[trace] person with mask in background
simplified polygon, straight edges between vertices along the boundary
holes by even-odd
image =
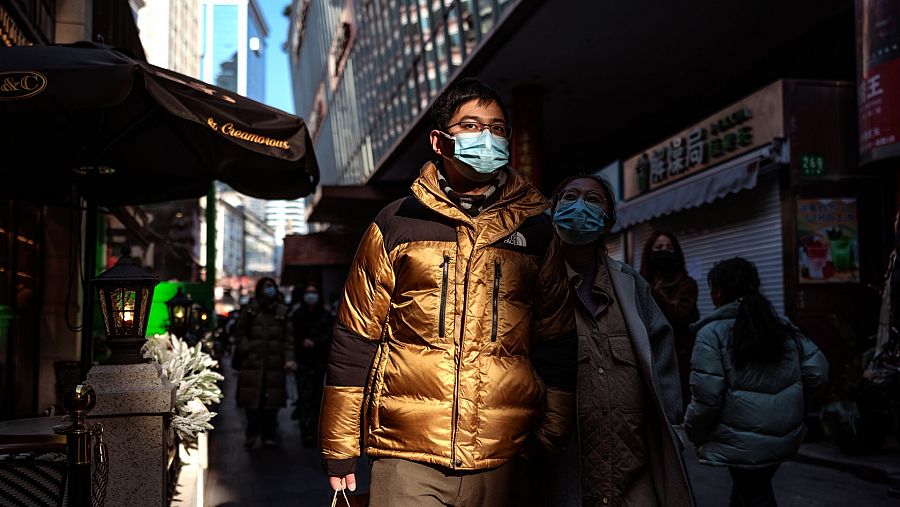
[[[553,238],[547,201],[526,179],[509,167],[509,140],[511,132],[500,95],[475,78],[463,78],[449,85],[432,105],[430,143],[438,162],[427,162],[412,185],[413,195],[389,204],[366,230],[351,267],[338,313],[330,355],[320,423],[323,464],[333,489],[356,489],[355,463],[363,450],[372,459],[370,501],[372,507],[436,506],[483,507],[525,504],[514,498],[530,485],[518,479],[518,457],[524,454],[537,463],[556,453],[566,438],[574,410],[575,324],[564,264]]]
[[[689,326],[700,318],[697,305],[698,293],[698,283],[686,272],[684,254],[678,241],[674,235],[668,232],[654,231],[644,245],[641,263],[641,275],[651,284],[653,297],[674,330],[676,355],[682,389],[683,407],[686,407],[690,399],[689,388],[690,360],[694,342],[694,336]]]
[[[267,447],[276,445],[277,411],[286,404],[286,370],[293,370],[297,367],[294,355],[294,340],[288,307],[284,302],[273,278],[262,278],[256,285],[255,296],[242,309],[233,331],[236,343],[233,361],[241,366],[237,390],[237,404],[246,410],[247,422],[245,447],[250,448],[256,447],[261,437],[263,445]]]
[[[303,447],[313,447],[317,440],[319,411],[321,403],[329,348],[330,348],[333,319],[331,313],[324,308],[318,289],[313,285],[295,287],[291,300],[299,303],[291,316],[291,320],[294,333],[294,346],[298,368],[295,374],[298,391],[298,398],[295,413],[300,425]]]
[[[553,195],[553,221],[567,265],[569,279],[576,297],[576,318],[578,334],[577,396],[577,446],[570,446],[555,480],[558,500],[554,505],[604,505],[644,507],[693,505],[692,494],[681,455],[682,445],[671,425],[681,420],[682,408],[672,329],[651,295],[651,286],[634,269],[607,256],[603,235],[614,226],[616,216],[614,194],[606,179],[590,175],[579,175],[562,180]]]
[[[812,396],[826,385],[828,377],[828,363],[821,351],[793,325],[778,316],[770,303],[760,292],[759,276],[755,266],[744,258],[737,257],[717,263],[709,273],[708,280],[715,311],[692,326],[697,335],[692,361],[691,385],[692,397],[686,413],[684,429],[689,439],[697,446],[700,463],[728,467],[733,481],[730,506],[765,507],[777,505],[771,481],[779,465],[797,452],[803,440],[805,407]]]

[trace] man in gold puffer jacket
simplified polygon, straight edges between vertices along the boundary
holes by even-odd
[[[323,465],[334,489],[355,489],[355,466],[362,442],[373,461],[371,505],[505,505],[511,496],[515,475],[510,461],[520,455],[554,455],[565,440],[573,416],[576,351],[574,313],[564,264],[553,236],[545,198],[521,176],[507,166],[509,128],[499,95],[476,79],[464,79],[449,87],[436,101],[432,109],[431,145],[441,161],[426,164],[412,187],[413,195],[388,205],[367,229],[353,262],[340,305],[331,351],[320,424]]]

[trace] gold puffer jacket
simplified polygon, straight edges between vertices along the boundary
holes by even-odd
[[[460,470],[475,470],[500,466],[521,451],[527,440],[552,453],[565,440],[573,414],[576,343],[574,315],[565,267],[554,238],[544,197],[512,170],[497,202],[473,218],[454,205],[439,186],[437,168],[429,162],[411,187],[414,195],[388,205],[366,231],[352,265],[338,313],[321,415],[320,434],[324,468],[330,476],[353,472],[362,441],[368,456],[402,458]]]

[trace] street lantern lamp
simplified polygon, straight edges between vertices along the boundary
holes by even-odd
[[[146,340],[145,336],[154,288],[159,282],[158,278],[148,273],[134,262],[130,254],[130,248],[126,246],[121,249],[121,256],[113,267],[97,276],[91,281],[97,290],[107,338],[111,356],[104,363],[109,364],[135,364],[145,362],[141,353],[141,349]]]
[[[179,287],[176,294],[166,302],[169,316],[169,328],[172,333],[180,338],[184,338],[186,334],[190,329],[190,325],[192,320],[192,310],[193,302],[189,296],[185,295],[181,287]]]
[[[195,304],[192,309],[193,313],[193,324],[195,332],[200,333],[208,329],[210,322],[209,310],[201,304]]]

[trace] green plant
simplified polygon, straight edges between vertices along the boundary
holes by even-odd
[[[217,383],[225,378],[214,369],[219,365],[210,355],[203,351],[200,343],[190,346],[175,336],[167,333],[149,338],[142,350],[144,357],[154,361],[164,382],[176,389],[172,420],[172,424],[179,437],[186,442],[195,442],[199,433],[212,430],[213,426],[209,421],[218,414],[209,410],[207,406],[221,401],[222,393]]]

